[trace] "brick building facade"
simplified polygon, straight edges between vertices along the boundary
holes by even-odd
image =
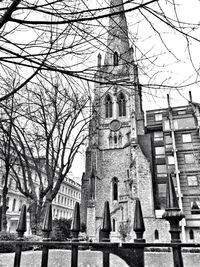
[[[168,131],[166,119],[173,115],[174,109],[169,109],[147,112],[147,127],[144,126],[144,113],[142,107],[142,89],[139,81],[138,70],[133,58],[133,50],[129,44],[127,23],[122,0],[110,1],[110,12],[118,14],[109,17],[107,48],[103,65],[100,53],[98,57],[98,67],[95,77],[95,94],[93,108],[93,119],[89,129],[91,135],[86,153],[86,169],[82,179],[81,217],[87,226],[87,233],[90,239],[98,240],[101,227],[104,202],[108,200],[110,204],[112,227],[111,240],[115,241],[120,239],[119,229],[121,225],[129,223],[130,227],[129,239],[134,239],[133,226],[135,199],[140,198],[146,228],[145,237],[148,241],[158,241],[163,242],[169,240],[169,224],[161,218],[165,204],[165,188],[167,173],[173,172],[177,182],[181,179],[180,170],[174,170],[173,161],[177,154],[177,161],[184,156],[180,153],[174,153],[175,149],[170,151],[169,140],[172,123],[168,121]],[[197,188],[193,189],[185,199],[180,192],[180,186],[185,186],[185,192],[187,192],[187,185],[177,183],[179,202],[183,211],[191,205],[198,205]],[[192,215],[188,213],[182,227],[183,237],[191,238],[191,230],[194,231],[194,227],[199,227],[193,222],[198,222],[193,217],[199,214]],[[186,135],[194,130],[193,138],[198,144],[196,150],[200,144],[199,136],[196,129],[196,124],[187,125],[185,140],[190,137]],[[190,111],[185,112],[191,117],[198,112],[198,107],[194,105],[182,108]],[[197,165],[188,179],[190,183],[196,183],[195,174],[198,180],[199,169]],[[185,146],[186,154],[191,155]],[[193,199],[190,205],[188,199]],[[183,117],[185,113],[177,115]],[[177,134],[174,130],[172,136]]]

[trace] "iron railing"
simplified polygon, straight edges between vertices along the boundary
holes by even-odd
[[[110,263],[110,254],[114,254],[118,256],[126,262],[129,267],[141,267],[145,266],[144,255],[146,248],[154,247],[162,247],[171,248],[173,256],[174,267],[183,267],[182,248],[185,247],[191,247],[200,248],[200,244],[195,243],[181,243],[180,236],[181,229],[180,231],[179,223],[184,216],[183,215],[179,208],[173,182],[170,176],[167,187],[167,207],[163,216],[167,220],[169,221],[170,227],[171,243],[146,243],[143,235],[145,228],[141,207],[139,199],[136,200],[134,220],[134,230],[136,237],[133,243],[110,243],[111,221],[110,216],[109,203],[105,201],[102,231],[102,238],[101,242],[79,242],[78,238],[80,230],[80,210],[79,203],[76,203],[75,205],[71,230],[72,238],[72,242],[55,242],[51,241],[50,236],[52,229],[52,209],[51,204],[48,204],[42,228],[43,234],[43,241],[39,242],[30,242],[24,241],[24,234],[26,231],[26,206],[23,204],[17,228],[18,237],[18,241],[0,241],[0,246],[11,243],[16,245],[14,261],[13,267],[20,267],[21,255],[23,246],[38,246],[42,248],[41,267],[48,267],[48,258],[49,250],[53,248],[71,249],[71,267],[78,267],[78,252],[80,248],[90,249],[94,251],[101,251],[103,255],[103,267],[109,267]]]

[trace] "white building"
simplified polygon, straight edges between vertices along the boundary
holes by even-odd
[[[68,219],[72,217],[73,211],[74,206],[76,202],[80,202],[81,198],[81,185],[77,182],[73,180],[73,176],[71,174],[62,182],[61,186],[57,195],[53,201],[52,206],[53,215],[53,219],[57,218],[58,219],[63,218]],[[8,183],[7,206],[8,206],[7,215],[7,232],[15,232],[16,230],[20,212],[22,205],[26,204],[28,208],[28,203],[26,197],[22,194],[21,194],[17,188],[17,183],[13,178],[9,176]],[[1,161],[0,168],[0,205],[2,205],[2,194],[4,182],[4,177],[3,175],[4,171],[4,167]],[[38,195],[39,189],[39,179],[33,167],[31,171],[33,176],[36,187],[36,192]],[[30,228],[29,213],[27,212],[27,234],[31,234]],[[47,183],[45,173],[43,173],[44,177],[44,185]],[[19,172],[20,172],[20,168],[17,167]],[[42,173],[42,168],[41,171]]]

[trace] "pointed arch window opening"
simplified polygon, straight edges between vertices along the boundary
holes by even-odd
[[[90,178],[90,198],[91,200],[95,200],[96,182],[95,176],[92,172],[92,174]]]
[[[118,201],[118,180],[115,176],[112,180],[112,197],[113,201]]]
[[[112,99],[109,94],[108,96],[107,94],[105,101],[105,114],[106,118],[111,118],[112,116]]]
[[[114,138],[114,144],[116,145],[118,140],[117,139],[117,135],[115,133]]]
[[[111,147],[113,142],[113,138],[111,133],[110,132],[109,139],[109,146]]]
[[[121,147],[122,143],[122,135],[120,131],[118,136],[119,144]]]
[[[114,66],[118,66],[119,64],[119,57],[117,52],[115,51],[113,55],[113,64]]]
[[[123,93],[119,93],[121,94],[118,96],[118,101],[119,113],[119,117],[126,116],[126,101],[125,97]]]

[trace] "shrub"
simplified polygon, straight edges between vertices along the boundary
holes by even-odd
[[[17,235],[13,233],[5,232],[0,232],[0,241],[16,241],[17,239]],[[0,248],[0,253],[4,253],[13,252],[15,251],[15,245],[11,243],[9,243],[7,244],[1,245]]]
[[[84,232],[85,234],[86,230],[86,224],[82,222],[81,225],[81,232]]]
[[[71,234],[70,230],[71,226],[72,219],[56,219],[54,220],[53,221],[53,227],[51,236],[52,240],[59,241],[65,241],[69,239]]]
[[[119,232],[120,235],[123,242],[127,240],[126,239],[129,235],[131,231],[130,219],[129,221],[129,219],[125,222],[120,223],[118,232]]]
[[[17,241],[17,237],[18,237],[16,233],[2,232],[0,232],[0,241]],[[15,252],[15,244],[12,244],[11,242],[0,246],[0,253],[4,253]],[[30,236],[26,236],[24,237],[24,241],[42,241],[42,238],[39,236],[32,235]],[[23,251],[30,250],[34,249],[36,247],[33,245],[23,245],[22,248]]]
[[[42,237],[41,236],[33,235],[29,235],[31,236],[26,236],[24,237],[24,241],[35,242],[40,242],[42,241]],[[33,250],[38,250],[42,248],[42,246],[32,245],[23,245],[22,249],[23,251],[30,250],[35,249]]]

